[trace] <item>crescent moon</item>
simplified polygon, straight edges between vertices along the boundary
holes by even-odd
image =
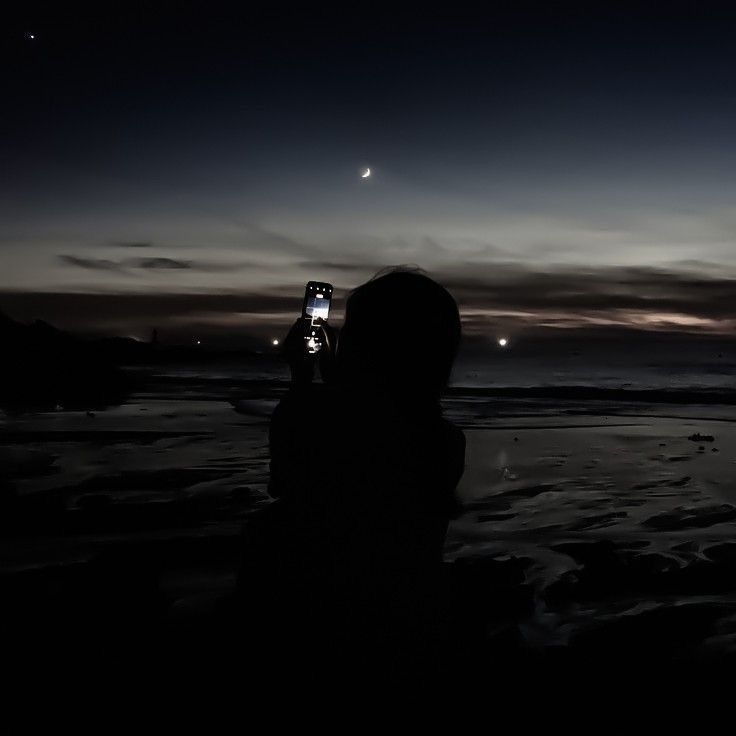
[[[361,178],[365,178],[363,179],[370,177],[371,173],[371,172],[370,168],[366,168],[362,174],[361,173]]]

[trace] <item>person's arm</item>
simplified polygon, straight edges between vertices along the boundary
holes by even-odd
[[[284,341],[284,356],[289,364],[291,375],[291,384],[288,392],[279,403],[272,415],[269,431],[270,473],[268,492],[274,498],[293,498],[303,484],[306,465],[304,438],[303,433],[305,429],[302,418],[309,415],[308,407],[314,402],[314,392],[321,388],[312,384],[316,366],[318,362],[323,382],[328,384],[334,377],[334,361],[335,339],[334,332],[326,323],[319,325],[322,348],[318,354],[309,354],[305,348],[305,324],[302,317],[295,322]]]
[[[268,488],[269,495],[276,499],[287,498],[292,494],[298,480],[298,468],[300,467],[297,419],[298,411],[295,405],[295,398],[287,394],[277,406],[272,415],[269,430],[269,440],[270,470]]]
[[[464,473],[465,467],[466,439],[463,431],[454,425],[450,425],[452,429],[451,436],[452,436],[451,447],[451,460],[450,467],[451,471],[450,484],[454,492]]]

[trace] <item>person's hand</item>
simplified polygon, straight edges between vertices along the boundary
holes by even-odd
[[[318,362],[323,381],[330,382],[334,375],[335,332],[326,322],[316,319],[312,325],[311,319],[302,317],[296,320],[283,343],[283,353],[290,367],[293,382],[301,384],[312,382],[314,375],[315,366]],[[317,331],[315,338],[321,345],[320,350],[314,353],[308,351],[305,338],[311,327]]]

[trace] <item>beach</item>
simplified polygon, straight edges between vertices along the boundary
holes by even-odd
[[[709,412],[693,407],[690,411],[632,416],[589,416],[582,419],[537,418],[533,421],[500,420],[494,428],[468,429],[468,468],[459,490],[465,511],[452,527],[447,557],[482,556],[525,560],[525,579],[533,588],[534,610],[520,625],[528,646],[584,646],[599,648],[619,657],[647,655],[698,658],[732,651],[735,628],[734,566],[736,559],[733,478],[736,434],[731,420],[702,418]],[[713,440],[687,439],[698,434]]]
[[[623,401],[569,397],[503,396],[482,389],[454,387],[444,404],[445,414],[463,429],[467,437],[466,470],[457,492],[460,507],[446,539],[446,567],[462,585],[455,617],[470,616],[489,639],[468,644],[482,656],[498,657],[495,647],[534,656],[564,652],[598,660],[685,661],[728,657],[736,640],[736,437],[730,406],[716,403]],[[9,633],[42,650],[76,624],[77,637],[95,632],[102,649],[134,624],[163,630],[212,625],[212,617],[235,591],[243,535],[268,503],[268,418],[287,385],[282,375],[243,378],[183,373],[149,375],[144,387],[122,405],[101,411],[50,411],[3,416],[0,434],[0,459],[5,470],[3,492],[2,586],[8,594]]]

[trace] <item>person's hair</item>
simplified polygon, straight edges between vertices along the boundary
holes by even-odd
[[[400,267],[379,272],[375,277],[352,292],[347,300],[344,325],[340,333],[337,354],[341,375],[348,382],[367,380],[404,399],[436,401],[447,385],[460,342],[461,326],[457,304],[447,290],[417,269]]]

